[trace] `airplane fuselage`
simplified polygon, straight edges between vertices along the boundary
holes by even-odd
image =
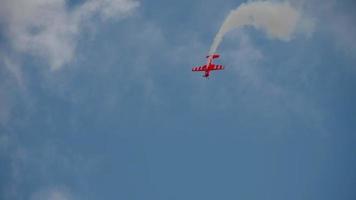
[[[206,57],[207,59],[207,64],[199,67],[195,67],[191,70],[194,71],[199,71],[204,72],[203,78],[204,77],[209,77],[210,73],[210,71],[215,70],[222,70],[224,67],[221,65],[215,65],[212,61],[217,58],[219,58],[219,56],[218,54],[214,54]]]

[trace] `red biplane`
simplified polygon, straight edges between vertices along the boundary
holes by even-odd
[[[199,72],[205,72],[203,76],[204,77],[209,77],[210,73],[210,71],[217,70],[222,70],[225,68],[221,65],[216,65],[212,63],[214,59],[218,58],[221,56],[218,54],[211,54],[213,55],[206,56],[207,60],[207,64],[202,66],[193,67],[192,70],[194,72],[198,71]]]

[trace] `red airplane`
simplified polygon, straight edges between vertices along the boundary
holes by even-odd
[[[213,60],[220,57],[220,55],[218,54],[211,54],[213,55],[206,56],[207,60],[207,64],[202,66],[194,67],[192,69],[193,72],[197,72],[196,71],[200,72],[201,71],[206,73],[202,76],[208,78],[210,74],[210,71],[217,70],[222,70],[225,68],[221,65],[216,65],[212,63]]]

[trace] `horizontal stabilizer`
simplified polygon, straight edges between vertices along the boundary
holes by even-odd
[[[215,59],[220,57],[220,55],[218,54],[214,54],[206,56],[206,58],[212,57],[212,59]]]

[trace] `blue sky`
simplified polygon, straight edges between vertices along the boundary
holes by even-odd
[[[198,0],[194,1],[134,0],[70,1],[57,0],[48,5],[43,1],[5,0],[0,13],[0,199],[44,199],[53,200],[102,199],[164,199],[189,200],[202,199],[291,200],[295,199],[352,200],[356,198],[356,93],[356,53],[355,2],[351,1],[288,1],[315,24],[311,37],[296,33],[289,42],[268,37],[263,31],[248,27],[228,32],[218,50],[222,57],[217,62],[227,67],[224,71],[213,72],[207,81],[199,74],[191,72],[191,67],[204,63],[212,41],[225,17],[245,1],[229,0],[224,1]]]

